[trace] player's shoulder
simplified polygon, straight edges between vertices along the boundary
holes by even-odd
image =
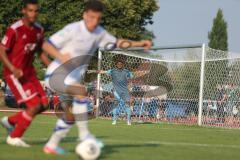
[[[72,32],[76,33],[77,32],[78,33],[81,29],[81,21],[77,21],[79,22],[75,22],[67,24],[63,29],[63,31],[67,32],[71,32],[72,34]]]
[[[43,31],[44,29],[40,23],[36,22],[35,21],[34,26],[35,28]]]
[[[103,35],[108,32],[103,28],[105,27],[103,27],[99,25],[99,27],[98,25],[94,32],[96,34]]]
[[[70,29],[77,29],[81,27],[82,21],[76,21],[78,22],[73,22],[66,25],[65,28]]]
[[[117,74],[117,72],[118,74],[117,69],[113,68],[111,69],[110,70],[109,68],[108,73],[113,74]]]
[[[19,20],[17,21],[12,24],[11,24],[9,28],[15,31],[19,28],[23,27],[24,25],[23,21],[21,20]]]
[[[128,73],[131,72],[127,69],[123,69],[124,72]]]
[[[119,71],[115,68],[111,68],[113,69],[110,69],[110,71],[114,72],[115,71]]]

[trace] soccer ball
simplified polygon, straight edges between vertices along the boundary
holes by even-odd
[[[84,160],[95,160],[100,156],[101,152],[100,146],[98,144],[96,140],[97,139],[91,138],[89,138],[85,140],[79,144],[77,146],[75,149],[76,154],[81,158]]]

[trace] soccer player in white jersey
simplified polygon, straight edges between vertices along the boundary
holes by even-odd
[[[103,13],[104,7],[100,1],[96,0],[90,0],[86,2],[85,9],[83,15],[83,20],[68,25],[64,28],[53,35],[43,45],[43,50],[55,59],[49,66],[47,70],[46,77],[46,85],[49,85],[50,88],[54,89],[50,83],[50,79],[57,74],[55,71],[60,66],[66,62],[68,62],[77,57],[87,55],[93,55],[99,47],[104,47],[109,44],[114,44],[114,46],[120,48],[124,48],[129,47],[129,43],[133,47],[143,47],[148,50],[152,45],[151,41],[147,40],[139,41],[133,41],[121,39],[116,38],[99,25]],[[64,150],[61,148],[59,146],[60,141],[64,138],[70,129],[74,122],[75,117],[75,122],[79,130],[79,139],[82,141],[89,137],[95,138],[89,131],[88,128],[87,120],[76,120],[76,115],[80,115],[84,118],[87,113],[87,103],[85,95],[83,91],[80,95],[74,95],[72,103],[72,113],[68,111],[65,114],[64,118],[59,119],[56,124],[54,131],[51,137],[47,143],[44,148],[44,152],[48,154],[63,154]],[[78,84],[82,77],[86,69],[86,65],[84,65],[79,67],[70,73],[64,81],[65,84],[70,85],[82,85]],[[89,60],[87,59],[83,59],[83,63],[87,64]],[[65,90],[69,90],[66,87]]]

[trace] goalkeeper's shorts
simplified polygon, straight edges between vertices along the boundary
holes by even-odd
[[[115,97],[117,101],[130,102],[130,97],[129,93],[120,93],[120,94],[115,91],[112,93],[114,93],[114,97]]]

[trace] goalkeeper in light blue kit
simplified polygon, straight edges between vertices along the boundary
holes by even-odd
[[[124,61],[121,59],[117,59],[115,63],[116,64],[116,68],[104,72],[103,70],[101,73],[105,73],[112,78],[113,92],[115,99],[115,106],[113,110],[113,120],[112,124],[116,126],[118,111],[119,113],[121,109],[124,109],[127,116],[127,124],[130,125],[131,125],[131,115],[130,100],[130,96],[128,88],[128,80],[131,78],[133,78],[133,73],[128,70],[124,68]]]

